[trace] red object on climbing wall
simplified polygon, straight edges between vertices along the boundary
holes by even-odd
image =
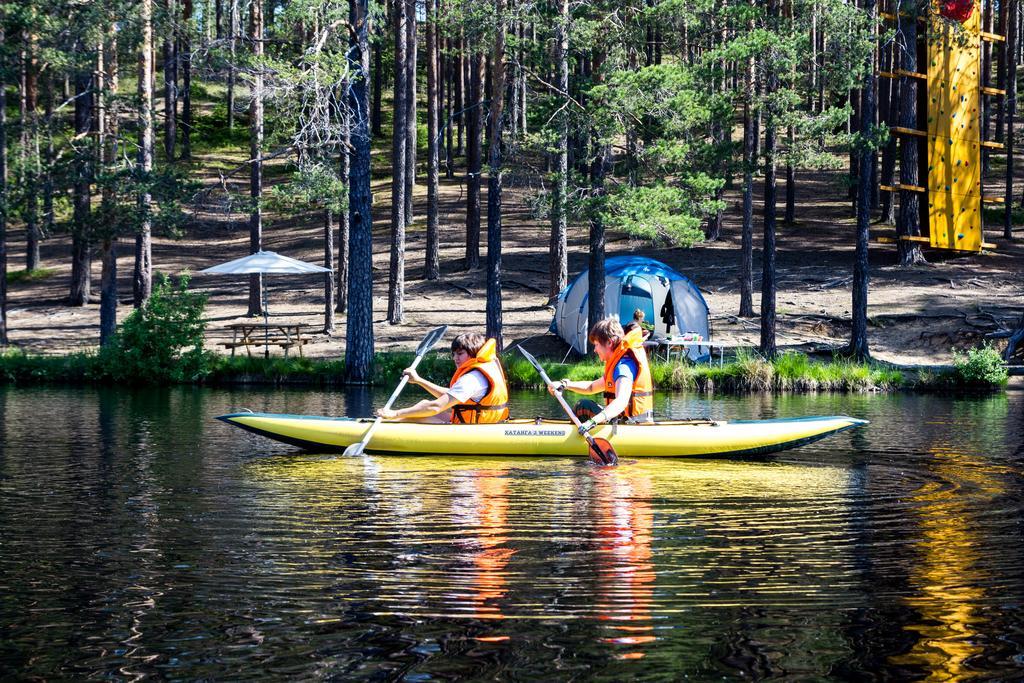
[[[939,4],[939,11],[941,16],[963,23],[970,17],[974,9],[974,0],[942,0]]]

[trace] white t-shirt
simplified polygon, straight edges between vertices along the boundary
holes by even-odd
[[[482,372],[478,370],[473,370],[460,377],[452,387],[448,389],[446,393],[450,395],[459,403],[464,403],[470,400],[478,402],[484,398],[488,392],[489,386],[488,380]]]

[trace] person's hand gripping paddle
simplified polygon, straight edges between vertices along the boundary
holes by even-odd
[[[425,354],[432,349],[443,336],[447,330],[447,324],[433,330],[426,336],[416,349],[416,356],[408,369],[415,369]],[[383,418],[377,417],[364,435],[362,440],[347,447],[343,453],[347,456],[355,456],[362,455],[373,434],[381,422]],[[385,409],[390,409],[392,405],[408,382],[408,375],[405,374],[385,405]]]
[[[618,457],[613,447],[607,439],[594,437],[587,431],[581,432],[589,446],[589,454],[592,461],[599,465],[606,466],[617,465]],[[517,348],[539,373],[542,379],[549,388],[553,388],[553,383],[539,362],[521,346]],[[558,389],[552,391],[554,395],[570,419],[577,428],[581,427],[581,423]]]

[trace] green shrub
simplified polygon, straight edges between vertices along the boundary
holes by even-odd
[[[112,343],[103,349],[100,355],[110,379],[130,383],[156,383],[194,381],[209,372],[211,359],[203,349],[204,322],[202,318],[206,301],[206,295],[188,291],[189,276],[181,276],[176,285],[166,276],[160,276],[155,284],[151,297],[142,307],[132,312],[120,326]]]
[[[953,357],[954,373],[957,380],[961,383],[968,386],[1006,386],[1008,379],[1008,371],[999,352],[989,344],[983,346],[970,349],[964,354],[954,351]]]

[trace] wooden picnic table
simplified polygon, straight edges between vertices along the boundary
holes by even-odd
[[[220,344],[230,350],[233,357],[238,347],[245,347],[248,355],[252,355],[251,351],[252,347],[265,346],[265,355],[269,356],[269,346],[277,346],[283,348],[286,358],[292,346],[298,346],[299,356],[303,356],[303,346],[313,341],[303,337],[303,333],[316,328],[312,325],[297,323],[268,323],[254,322],[235,323],[228,326],[233,332],[232,341]]]

